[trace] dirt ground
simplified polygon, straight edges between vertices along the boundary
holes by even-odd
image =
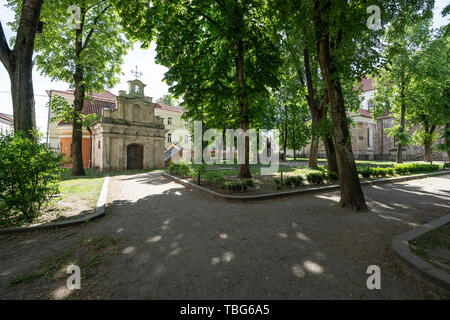
[[[163,177],[158,172],[131,176],[119,176],[111,178],[106,217],[93,223],[50,232],[43,231],[22,235],[0,236],[0,299],[260,299],[434,299],[445,298],[423,287],[394,263],[391,238],[414,227],[438,218],[450,212],[450,175],[399,183],[363,187],[371,211],[359,213],[338,207],[339,192],[312,194],[283,199],[248,203],[233,203],[222,201],[188,189]],[[64,288],[68,276],[62,271],[69,262],[80,263],[82,278],[81,291],[66,292]],[[381,267],[381,290],[368,290],[366,269],[373,264]]]

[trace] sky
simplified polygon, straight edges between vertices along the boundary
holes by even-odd
[[[120,83],[113,88],[108,88],[108,90],[117,95],[119,90],[127,90],[128,86],[127,81],[132,79],[133,77],[130,71],[137,66],[144,75],[139,79],[147,85],[145,92],[147,96],[153,97],[154,101],[168,92],[169,87],[162,81],[167,70],[166,68],[155,63],[156,54],[155,49],[156,45],[153,43],[148,50],[141,50],[137,44],[124,58],[124,63],[122,67],[123,74],[120,78]],[[39,130],[45,133],[47,129],[48,108],[46,106],[49,99],[45,90],[68,90],[70,86],[66,83],[54,81],[34,70],[33,75],[33,79],[36,107],[36,122]],[[8,74],[6,70],[0,62],[0,112],[13,115],[13,111],[10,90],[10,82]],[[6,24],[14,19],[13,13],[9,8],[5,7],[7,0],[0,0],[0,19],[7,39],[9,39],[14,35],[10,28]],[[434,26],[436,28],[448,23],[448,19],[441,16],[442,9],[448,4],[448,0],[436,0]]]

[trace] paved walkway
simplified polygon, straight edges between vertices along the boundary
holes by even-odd
[[[107,217],[94,223],[52,232],[38,232],[26,235],[0,237],[0,298],[37,298],[37,294],[28,286],[9,287],[8,283],[11,279],[38,267],[42,258],[60,253],[85,239],[106,235],[120,238],[120,251],[112,257],[110,263],[91,276],[93,297],[105,299],[310,299],[406,299],[439,298],[422,287],[394,264],[390,245],[392,237],[413,227],[430,221],[449,213],[450,175],[400,183],[363,187],[371,212],[357,213],[338,207],[339,194],[335,192],[245,204],[224,202],[187,189],[156,174],[139,175],[115,177],[111,179]],[[366,286],[366,268],[371,265],[380,265],[382,274],[381,290],[369,291]]]

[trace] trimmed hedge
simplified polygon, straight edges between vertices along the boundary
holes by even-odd
[[[310,184],[323,184],[324,182],[328,177],[327,173],[323,172],[319,172],[315,173],[311,173],[307,175],[307,179]]]
[[[254,188],[255,186],[254,181],[250,179],[249,180],[237,181],[231,181],[225,182],[225,184],[223,186],[224,190],[226,188],[230,192],[244,192],[248,190],[250,188]]]
[[[289,176],[284,179],[284,184],[289,187],[295,186],[296,187],[302,186],[304,183],[304,178],[301,176]]]
[[[396,174],[401,175],[405,175],[424,172],[431,172],[439,170],[440,166],[439,165],[423,164],[405,164],[403,165],[397,165],[393,168],[373,167],[368,167],[358,168],[358,172],[362,177],[366,179],[372,177],[381,177],[392,176]]]
[[[439,165],[427,164],[405,164],[403,165],[396,165],[395,168],[395,172],[398,174],[403,175],[415,173],[430,172],[436,171],[439,170],[440,166]]]

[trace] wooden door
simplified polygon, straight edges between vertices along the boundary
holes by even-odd
[[[134,144],[133,145],[129,145],[127,148],[127,169],[130,170],[134,170],[143,169],[143,146]]]

